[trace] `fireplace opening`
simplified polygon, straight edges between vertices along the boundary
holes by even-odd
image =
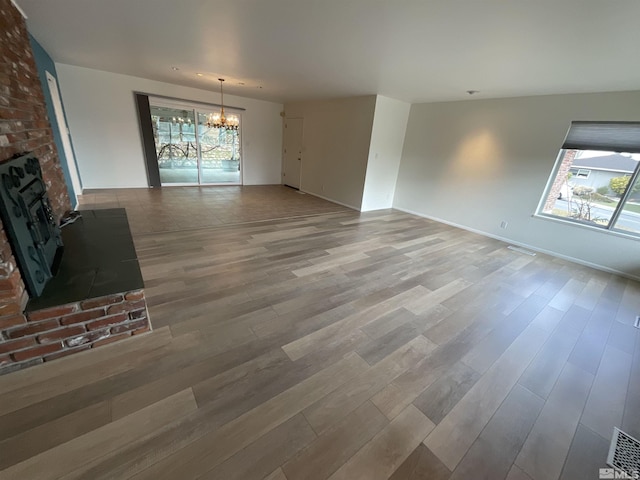
[[[17,155],[0,165],[0,214],[30,298],[36,298],[41,295],[47,283],[55,274],[60,263],[63,251],[63,245],[60,227],[57,223],[52,210],[38,159],[31,153]]]

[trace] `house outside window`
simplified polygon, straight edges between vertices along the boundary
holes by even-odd
[[[550,217],[602,229],[640,236],[640,122],[573,122],[562,148],[537,212],[539,216]]]

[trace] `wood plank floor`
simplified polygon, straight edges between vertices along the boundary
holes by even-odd
[[[596,479],[605,459],[614,425],[640,438],[640,332],[631,325],[640,311],[640,283],[544,255],[531,256],[507,249],[504,243],[393,210],[361,214],[315,201],[318,214],[213,227],[150,233],[138,228],[135,241],[143,272],[154,331],[147,335],[0,377],[0,479],[186,479],[257,480],[394,479]],[[289,191],[264,197],[274,211],[286,212]],[[128,192],[142,211],[158,200]],[[168,219],[177,216],[169,202],[161,210]],[[229,202],[243,204],[242,189],[236,189],[237,200]]]
[[[106,208],[126,208],[132,232],[136,234],[171,231],[180,231],[207,227],[309,215],[314,214],[349,211],[347,208],[310,195],[303,194],[291,188],[275,185],[254,185],[250,186],[225,186],[117,189],[87,190],[79,198],[80,207],[87,209]]]

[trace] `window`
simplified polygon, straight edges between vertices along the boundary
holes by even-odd
[[[538,214],[543,216],[561,218],[568,221],[603,229],[628,233],[640,236],[640,122],[572,122],[539,208]]]

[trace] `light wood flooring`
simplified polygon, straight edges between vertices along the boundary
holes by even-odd
[[[82,209],[126,208],[131,228],[133,234],[137,234],[196,229],[208,227],[302,216],[325,213],[350,211],[350,209],[298,191],[294,189],[278,185],[257,185],[253,186],[224,186],[155,188],[87,190],[78,198]]]
[[[395,210],[363,214],[342,209],[333,213],[199,229],[135,235],[135,241],[144,276],[154,331],[150,334],[0,377],[0,479],[77,479],[364,480],[471,479],[512,480],[597,479],[604,462],[614,425],[640,438],[640,332],[631,325],[640,310],[640,283],[543,255],[530,256],[507,249],[506,244]]]

